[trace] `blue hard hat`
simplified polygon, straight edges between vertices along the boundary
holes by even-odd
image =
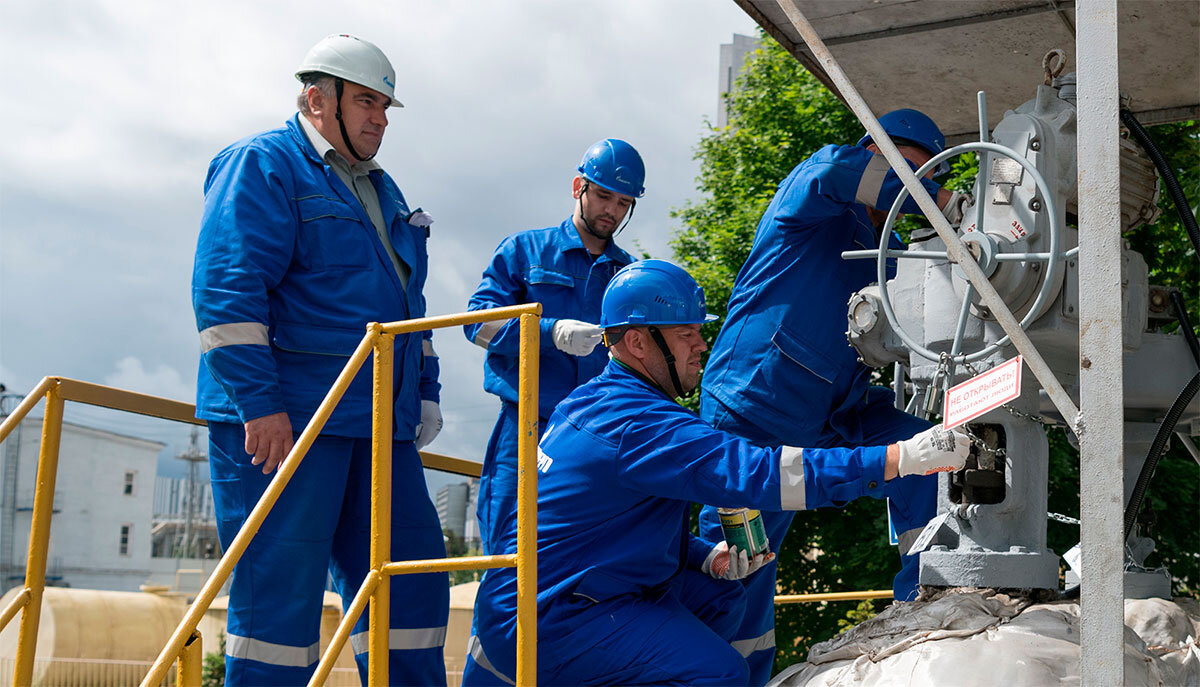
[[[704,291],[684,269],[666,260],[648,259],[629,264],[615,274],[604,292],[601,309],[600,328],[654,325],[669,326],[706,323],[718,319],[717,315],[707,314]]]
[[[945,137],[933,120],[924,114],[914,109],[898,109],[883,115],[878,120],[883,129],[897,145],[909,144],[921,148],[933,156],[945,151]],[[935,175],[939,175],[949,170],[949,165],[944,160],[935,171]],[[857,145],[864,146],[873,141],[868,133],[860,139]]]
[[[577,170],[584,178],[610,191],[636,198],[642,197],[644,190],[645,167],[641,157],[633,147],[624,140],[609,138],[597,142],[590,146],[584,155]]]

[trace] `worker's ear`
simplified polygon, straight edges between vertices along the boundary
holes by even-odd
[[[625,349],[638,361],[644,361],[647,357],[649,350],[647,346],[649,339],[645,330],[640,328],[630,328],[626,333],[622,340]]]
[[[576,175],[574,178],[572,184],[572,194],[574,199],[579,199],[586,188],[586,180],[581,176]]]
[[[314,85],[310,85],[305,91],[305,95],[309,110],[314,116],[319,117],[324,113],[325,107],[325,99],[324,95],[318,87]]]

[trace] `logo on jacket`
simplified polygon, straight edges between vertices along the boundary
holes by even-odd
[[[553,459],[547,455],[539,448],[537,466],[538,471],[542,473],[547,473],[553,462]]]

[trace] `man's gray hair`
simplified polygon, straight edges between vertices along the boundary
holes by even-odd
[[[306,74],[302,77],[303,88],[297,99],[297,106],[300,112],[307,116],[312,114],[308,107],[307,98],[307,92],[310,87],[316,87],[322,95],[327,98],[332,99],[336,97],[335,77],[329,75],[317,72]]]

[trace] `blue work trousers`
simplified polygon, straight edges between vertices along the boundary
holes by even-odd
[[[729,641],[742,621],[746,593],[738,582],[716,580],[696,570],[685,569],[664,590],[648,595],[622,595],[593,604],[581,597],[559,601],[547,611],[538,626],[538,685],[550,686],[607,685],[686,685],[731,687],[747,685],[748,673],[746,662],[731,646]],[[514,684],[497,673],[482,667],[473,656],[468,656],[462,687],[499,686]]]
[[[324,589],[329,574],[346,610],[369,569],[371,442],[368,438],[318,437],[233,571],[228,611],[225,685],[305,685],[317,665]],[[391,685],[446,685],[443,649],[449,607],[448,574],[434,573],[391,577],[389,680]],[[445,551],[438,517],[427,493],[421,462],[412,441],[392,442],[392,561],[445,557]],[[266,476],[244,451],[245,434],[241,424],[210,422],[210,468],[221,545],[227,548],[277,472]],[[368,612],[362,613],[350,636],[362,681],[366,685]]]
[[[747,608],[744,620],[733,640],[734,645],[747,660],[751,675],[750,686],[763,686],[770,680],[775,654],[774,615],[777,563],[771,562],[743,581],[747,594]],[[877,491],[878,497],[887,497],[890,516],[903,548],[936,513],[937,477],[933,476],[912,476],[889,481]],[[703,395],[701,416],[715,427],[763,446],[785,445],[814,448],[827,448],[847,445],[844,439],[830,430],[818,436],[794,437],[774,437],[743,418],[709,395]],[[885,445],[910,437],[928,427],[929,423],[895,408],[891,393],[870,394],[859,415],[862,422],[863,446]],[[895,599],[910,600],[916,596],[918,577],[918,556],[901,555],[901,569],[893,580]],[[766,534],[774,551],[780,550],[795,512],[762,512],[762,516]],[[700,535],[713,542],[724,539],[715,507],[705,505],[700,514]]]
[[[482,467],[477,505],[477,516],[479,521],[483,554],[488,555],[504,553],[494,548],[506,531],[515,531],[517,486],[518,432],[518,405],[502,401],[500,413],[488,443]],[[538,430],[539,438],[546,421],[539,417]]]

